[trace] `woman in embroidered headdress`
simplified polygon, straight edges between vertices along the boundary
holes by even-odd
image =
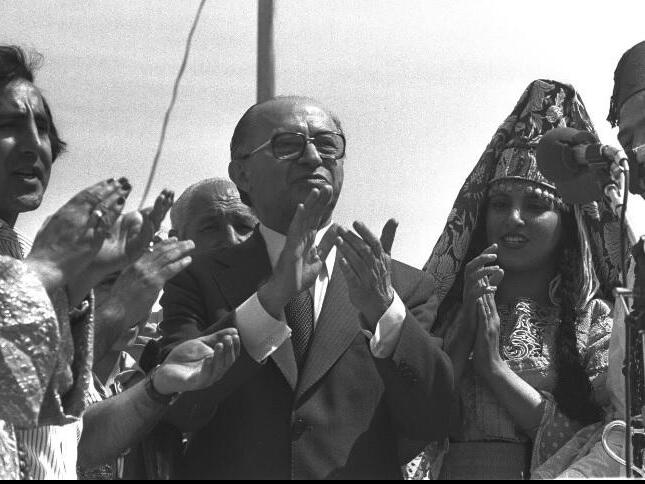
[[[529,85],[509,117],[501,125],[459,193],[445,228],[424,269],[436,280],[438,312],[435,329],[444,334],[446,348],[453,360],[459,393],[458,417],[439,476],[446,478],[525,478],[579,431],[594,432],[603,418],[607,353],[612,321],[608,301],[619,274],[619,224],[603,202],[578,207],[563,203],[555,187],[537,168],[534,149],[544,133],[553,128],[567,126],[595,133],[580,97],[571,86],[548,80],[537,80]],[[435,473],[432,448],[407,471],[416,471],[416,476]]]

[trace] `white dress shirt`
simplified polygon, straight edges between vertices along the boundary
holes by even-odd
[[[278,320],[271,316],[260,303],[256,293],[238,307],[235,314],[237,328],[243,345],[250,356],[258,362],[262,362],[283,344],[291,335],[291,329],[287,324],[283,312]],[[394,351],[399,339],[406,313],[406,308],[395,290],[393,302],[377,323],[374,334],[364,331],[370,339],[370,346],[373,356],[380,358],[389,357]],[[314,331],[322,308],[327,288],[332,275],[337,250],[335,246],[330,251],[320,274],[311,289],[314,306]],[[286,236],[260,224],[260,232],[265,242],[271,265],[274,269],[286,242]],[[314,243],[318,245],[331,224],[318,231]]]

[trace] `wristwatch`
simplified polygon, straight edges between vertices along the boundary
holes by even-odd
[[[159,369],[161,365],[157,365],[150,371],[146,377],[145,382],[145,389],[148,396],[154,401],[161,404],[166,405],[172,405],[182,393],[178,392],[166,395],[159,392],[155,389],[153,381],[155,375]]]

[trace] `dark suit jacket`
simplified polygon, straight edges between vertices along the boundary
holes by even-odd
[[[393,285],[408,309],[399,342],[392,357],[384,359],[373,358],[358,311],[350,303],[346,283],[339,267],[334,269],[304,367],[299,376],[289,339],[262,364],[255,363],[243,349],[239,359],[220,381],[206,390],[184,394],[170,409],[167,419],[184,431],[195,431],[177,477],[212,479],[239,478],[282,479],[347,478],[401,478],[399,466],[414,455],[399,455],[397,444],[400,438],[426,442],[447,436],[449,406],[453,389],[452,367],[438,340],[421,327],[430,322],[424,306],[432,289],[423,273],[393,260]],[[259,285],[270,276],[271,268],[263,238],[257,231],[242,245],[196,257],[190,267],[167,284],[161,303],[164,309],[162,344],[165,352],[178,343],[234,324],[234,309],[254,293]]]

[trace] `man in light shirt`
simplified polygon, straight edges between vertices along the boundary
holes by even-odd
[[[252,207],[260,222],[251,237],[240,245],[196,256],[191,267],[166,284],[163,299],[162,343],[166,351],[185,340],[231,326],[238,329],[242,345],[241,357],[221,381],[205,390],[184,394],[166,416],[184,431],[195,431],[176,477],[209,479],[236,478],[401,478],[399,467],[421,448],[408,449],[404,456],[399,454],[398,439],[413,439],[422,443],[443,438],[447,433],[448,411],[453,389],[452,368],[439,340],[426,333],[431,314],[425,305],[432,289],[420,271],[390,259],[378,239],[360,221],[353,224],[357,234],[332,223],[332,214],[343,185],[346,142],[339,119],[313,99],[292,96],[275,98],[249,108],[237,125],[231,143],[230,177],[237,186],[243,201]]]

